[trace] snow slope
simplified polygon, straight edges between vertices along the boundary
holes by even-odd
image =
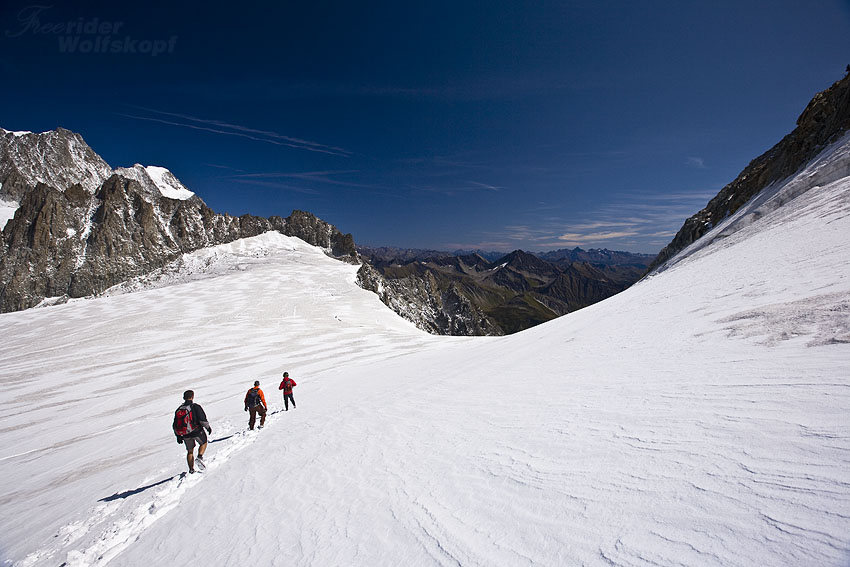
[[[186,200],[192,197],[194,193],[186,188],[168,169],[156,166],[143,166],[137,163],[133,167],[127,168],[116,168],[115,173],[137,181],[152,194],[160,194],[168,198],[180,200]]]
[[[186,188],[168,169],[156,166],[146,166],[145,170],[160,190],[163,196],[173,199],[186,200],[192,197],[194,193]]]
[[[202,565],[609,565],[769,566],[850,565],[850,177],[829,181],[739,226],[736,230],[609,300],[516,335],[496,338],[431,337],[414,329],[353,283],[355,270],[294,239],[269,234],[198,253],[147,280],[133,283],[111,296],[0,316],[4,337],[0,349],[0,552],[16,565],[135,565],[191,562]],[[170,433],[171,415],[190,386],[214,426],[206,473],[181,478],[185,453]],[[242,397],[255,378],[260,380],[274,411],[264,431],[246,433]],[[276,385],[284,369],[297,381],[297,410],[283,413]]]
[[[0,199],[0,231],[2,231],[8,221],[14,217],[16,211],[19,206],[17,202]]]

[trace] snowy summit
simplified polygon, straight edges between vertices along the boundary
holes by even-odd
[[[146,166],[144,169],[159,189],[163,196],[173,199],[182,200],[186,200],[192,197],[194,193],[186,188],[169,170],[163,167],[153,166]]]
[[[114,172],[119,175],[136,180],[144,187],[161,195],[167,198],[179,200],[187,200],[195,194],[186,188],[168,169],[156,166],[144,166],[138,163],[130,168],[116,168]]]

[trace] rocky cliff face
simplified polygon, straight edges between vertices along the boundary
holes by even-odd
[[[46,298],[87,296],[99,293],[130,278],[151,272],[184,253],[273,230],[302,239],[339,257],[356,258],[353,239],[309,213],[295,210],[289,218],[244,216],[238,217],[217,214],[165,169],[139,166],[112,171],[85,143],[79,135],[61,129],[41,134],[0,133],[0,166],[3,199],[18,205],[13,218],[8,221],[0,234],[0,312],[30,308]]]
[[[376,293],[384,304],[419,328],[433,334],[463,336],[486,335],[503,335],[502,330],[476,305],[461,291],[458,284],[453,281],[442,281],[430,272],[423,274],[413,274],[399,278],[387,278],[369,263],[364,262],[357,274],[357,282],[360,287]]]
[[[358,256],[353,236],[349,233],[344,234],[335,227],[319,219],[310,213],[296,210],[285,220],[282,228],[276,228],[288,236],[297,237],[312,245],[321,247],[329,250],[334,257],[351,261],[356,261]]]
[[[11,132],[0,128],[0,200],[19,203],[24,194],[39,183],[44,183],[63,190],[77,183],[89,192],[94,192],[112,173],[110,166],[86,144],[80,135],[63,128],[38,134],[29,132]]]
[[[796,128],[772,148],[751,162],[736,179],[726,186],[710,201],[706,207],[688,219],[671,242],[658,255],[650,269],[663,268],[664,263],[701,237],[769,185],[784,179],[800,170],[828,145],[834,142],[850,129],[850,73],[845,78],[835,83],[828,89],[815,95],[798,119]]]

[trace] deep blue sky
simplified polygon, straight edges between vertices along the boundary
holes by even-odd
[[[354,235],[357,243],[443,249],[544,250],[578,246],[656,253],[691,215],[753,159],[789,133],[810,97],[842,77],[850,58],[850,1],[652,1],[520,2],[493,0],[486,2],[282,2],[275,7],[239,3],[65,2],[3,2],[0,12],[0,127],[41,132],[60,126],[79,132],[112,167],[140,164],[165,166],[218,212],[287,216],[293,208],[308,210]],[[88,53],[108,36],[112,53]],[[95,17],[100,28],[89,34],[75,23],[92,24]]]

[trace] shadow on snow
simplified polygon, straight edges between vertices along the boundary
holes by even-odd
[[[176,478],[181,475],[175,475],[152,484],[123,492],[114,494],[110,496],[100,499],[99,502],[110,502],[115,500],[127,498],[168,482]]]

